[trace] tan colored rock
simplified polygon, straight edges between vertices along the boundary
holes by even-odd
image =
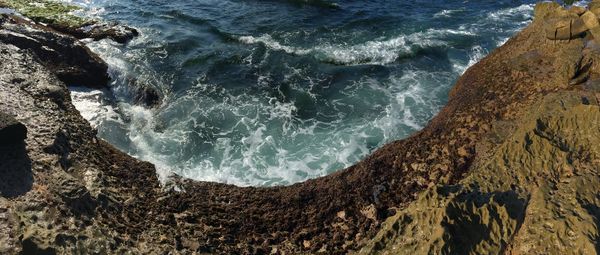
[[[581,15],[581,18],[584,23],[588,29],[592,29],[596,27],[600,26],[597,15],[596,15],[590,11],[587,11]]]
[[[377,219],[377,211],[376,207],[372,204],[366,207],[361,210],[361,214],[367,218],[376,221]]]
[[[586,8],[579,6],[572,6],[569,10],[569,12],[577,15],[580,16],[586,12]]]
[[[583,34],[588,31],[588,28],[582,19],[578,17],[578,18],[571,19],[571,24],[570,33],[571,39],[582,36],[582,34]]]
[[[544,97],[537,105],[533,105],[519,122],[519,127],[496,148],[491,156],[478,158],[468,176],[456,185],[432,187],[418,196],[416,201],[384,221],[378,234],[361,249],[358,254],[553,254],[596,254],[596,239],[588,233],[598,233],[596,211],[600,204],[597,195],[600,190],[600,179],[596,170],[600,165],[600,146],[600,131],[595,124],[600,121],[600,106],[583,103],[578,92],[558,92]],[[569,181],[557,182],[566,171],[579,173],[569,177]],[[572,152],[582,149],[585,155]]]
[[[600,27],[596,27],[594,28],[589,30],[592,35],[595,38],[593,39],[600,38]]]
[[[307,249],[311,248],[312,245],[310,240],[304,240],[303,243],[304,248]]]
[[[343,220],[347,219],[346,218],[346,212],[344,211],[340,211],[336,213],[337,217]]]
[[[561,17],[556,18],[552,18],[545,21],[544,29],[546,33],[546,38],[553,40],[568,40],[573,39],[579,37],[588,30],[587,26],[581,18]]]
[[[597,15],[590,11],[586,11],[581,17],[581,18],[592,35],[596,40],[596,38],[600,39],[600,23]]]
[[[557,17],[564,16],[569,12],[566,10],[556,2],[544,2],[536,5],[534,11],[534,17],[536,20],[539,19],[545,19],[550,16],[553,17]]]

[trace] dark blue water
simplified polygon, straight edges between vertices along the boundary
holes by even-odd
[[[274,185],[289,184],[324,175],[354,164],[385,143],[408,136],[423,127],[447,101],[447,94],[453,83],[466,69],[529,23],[532,17],[534,1],[430,1],[348,0],[335,2],[300,0],[153,0],[72,0],[86,8],[83,14],[121,22],[138,28],[143,35],[124,46],[108,41],[90,43],[90,47],[109,62],[114,80],[112,92],[117,100],[106,100],[99,92],[74,89],[76,105],[98,130],[101,137],[133,155],[157,164],[161,178],[173,173],[196,179],[247,185]],[[149,109],[132,105],[130,89],[133,83],[157,88],[166,96],[157,109]]]

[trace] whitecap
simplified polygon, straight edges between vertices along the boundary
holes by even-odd
[[[448,18],[452,16],[454,14],[462,11],[463,10],[456,9],[454,10],[443,10],[438,12],[433,15],[434,18]]]
[[[447,36],[476,36],[473,32],[464,30],[446,29],[428,29],[428,30],[407,35],[401,35],[384,40],[375,40],[353,45],[337,44],[325,44],[317,45],[311,48],[304,48],[284,45],[275,40],[268,34],[262,35],[258,37],[250,36],[242,36],[238,37],[239,41],[246,44],[254,44],[261,43],[271,50],[276,51],[283,51],[289,54],[298,55],[311,55],[320,61],[343,65],[370,64],[383,65],[395,62],[398,58],[414,56],[420,50],[438,47],[446,47],[447,43],[445,40]]]
[[[535,5],[536,4],[524,4],[517,7],[504,9],[489,13],[488,16],[491,20],[500,21],[505,21],[510,18],[531,19]]]

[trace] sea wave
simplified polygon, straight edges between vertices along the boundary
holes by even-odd
[[[386,36],[374,38],[371,30],[324,29],[320,26],[304,29],[294,24],[292,28],[241,26],[246,17],[232,20],[230,25],[220,17],[172,12],[162,8],[153,12],[162,18],[157,21],[152,14],[145,18],[161,26],[140,27],[141,36],[122,46],[106,40],[89,43],[91,49],[107,61],[113,81],[111,85],[114,101],[101,91],[73,89],[73,102],[85,118],[98,128],[99,136],[133,156],[155,164],[160,181],[166,181],[172,173],[188,178],[247,186],[269,186],[290,184],[325,175],[354,164],[385,143],[407,136],[422,128],[446,102],[449,88],[458,76],[486,55],[496,44],[500,44],[531,19],[532,4],[487,13],[475,12],[468,22],[439,24],[445,16],[459,16],[452,5],[438,13],[432,28],[418,32],[398,32],[397,28],[380,27]],[[149,109],[133,105],[129,91],[132,80],[163,89],[166,96],[158,108]],[[191,34],[164,31],[164,21]],[[198,59],[208,55],[200,65],[185,65],[187,59]],[[331,68],[315,65],[314,60],[337,65]],[[199,44],[211,47],[197,49]]]
[[[488,16],[489,19],[499,21],[505,21],[517,17],[521,19],[527,20],[532,18],[533,12],[535,5],[533,4],[524,4],[517,7],[511,8],[503,9],[489,13]]]
[[[433,15],[434,18],[448,18],[457,13],[459,13],[463,11],[462,9],[455,9],[451,10],[443,10],[438,12]]]
[[[448,46],[445,36],[475,36],[475,34],[469,31],[449,29],[428,29],[428,30],[407,35],[402,35],[384,40],[375,40],[353,45],[331,44],[324,44],[315,46],[311,48],[296,47],[282,44],[267,34],[256,37],[252,36],[242,36],[238,37],[239,41],[246,44],[261,44],[270,49],[276,51],[283,51],[289,54],[300,55],[311,55],[320,61],[325,62],[342,65],[372,64],[379,65],[385,65],[396,61],[400,58],[412,57],[423,50]]]

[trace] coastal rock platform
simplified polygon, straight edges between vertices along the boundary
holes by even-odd
[[[96,137],[96,132],[73,106],[66,84],[72,82],[60,71],[72,67],[84,70],[102,85],[106,74],[102,65],[87,67],[71,59],[95,59],[88,50],[49,45],[41,38],[53,32],[37,32],[34,24],[20,30],[3,20],[0,32],[0,111],[26,126],[27,135],[21,143],[0,144],[0,254],[344,254],[353,252],[367,254],[594,254],[599,247],[600,191],[600,45],[589,20],[594,11],[570,12],[555,4],[541,2],[536,8],[535,19],[528,27],[465,72],[452,89],[448,103],[424,129],[405,139],[387,144],[356,165],[327,176],[284,187],[242,187],[173,177],[166,185],[160,185],[153,165],[133,158]],[[585,14],[587,21],[575,36],[547,38],[548,24],[564,17],[565,13],[575,19]],[[64,57],[62,70],[53,69],[44,58],[44,51]],[[48,41],[75,39],[63,34]]]

